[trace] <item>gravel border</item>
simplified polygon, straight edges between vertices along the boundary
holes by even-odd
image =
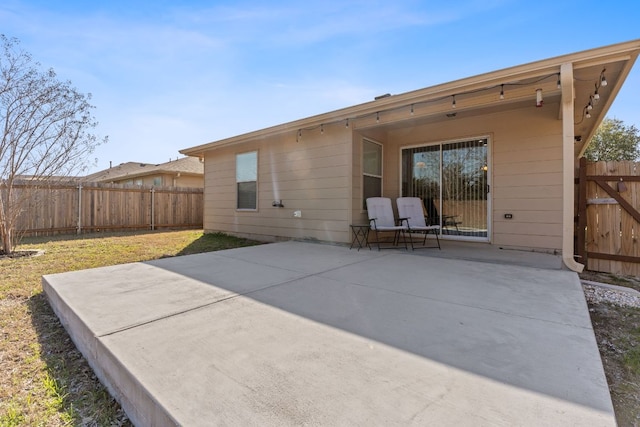
[[[590,281],[583,280],[581,281],[587,302],[594,304],[601,303],[610,303],[619,306],[640,308],[640,292],[634,289]]]

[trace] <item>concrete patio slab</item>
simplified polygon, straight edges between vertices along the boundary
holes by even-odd
[[[437,258],[404,251],[351,251],[344,247],[300,242],[281,243],[54,275],[43,277],[43,289],[72,339],[136,425],[577,425],[616,425],[612,405],[584,297],[575,272]]]

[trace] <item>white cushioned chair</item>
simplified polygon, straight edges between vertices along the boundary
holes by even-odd
[[[413,241],[412,234],[424,234],[422,245],[417,248],[436,248],[441,249],[439,241],[438,233],[440,229],[440,225],[427,225],[422,200],[416,197],[401,197],[396,199],[397,206],[398,210],[399,220],[405,225],[410,236],[410,240],[412,249],[416,248]],[[431,232],[435,235],[436,245],[426,246],[427,238],[427,234]]]
[[[408,251],[408,247],[405,233],[408,229],[406,224],[400,225],[396,222],[393,211],[391,201],[389,198],[380,197],[366,198],[367,211],[370,224],[370,229],[375,232],[378,249],[391,248],[396,248],[399,243],[401,235],[405,247]],[[385,232],[393,232],[393,246],[382,247],[379,234]]]

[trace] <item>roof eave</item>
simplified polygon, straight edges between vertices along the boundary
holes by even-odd
[[[228,138],[203,144],[178,151],[186,156],[203,156],[206,151],[251,140],[260,139],[287,132],[293,132],[299,129],[350,118],[373,113],[377,110],[390,109],[418,101],[427,101],[431,98],[436,98],[461,92],[465,92],[481,87],[498,83],[525,79],[551,73],[558,72],[562,64],[570,62],[577,66],[586,66],[616,57],[624,59],[632,59],[631,65],[640,51],[640,39],[631,41],[559,56],[503,69],[457,80],[388,97],[281,124]]]

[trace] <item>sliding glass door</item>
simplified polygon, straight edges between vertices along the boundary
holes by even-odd
[[[441,235],[460,236],[469,240],[479,240],[486,241],[488,237],[488,198],[489,188],[488,175],[487,138],[475,139],[414,147],[402,149],[402,195],[406,197],[418,197],[423,200],[426,214],[432,224],[441,225]]]

